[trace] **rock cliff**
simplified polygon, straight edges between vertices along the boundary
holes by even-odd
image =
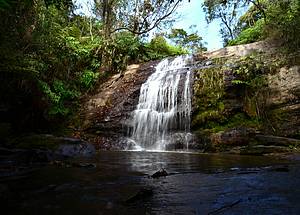
[[[194,56],[196,68],[194,71],[192,128],[197,137],[195,141],[195,148],[207,151],[219,151],[230,150],[234,152],[249,154],[254,151],[258,154],[277,151],[287,151],[299,145],[300,131],[300,68],[299,57],[282,55],[278,49],[267,42],[258,42],[251,44],[229,47],[214,51],[200,54]],[[139,65],[130,65],[124,75],[115,75],[102,85],[96,93],[85,101],[79,116],[78,132],[74,135],[95,143],[102,149],[121,149],[125,147],[120,138],[127,132],[125,128],[131,113],[137,105],[141,86],[154,71],[157,62],[151,62]]]
[[[127,70],[122,75],[118,74],[111,77],[110,79],[100,86],[99,90],[92,96],[86,99],[83,104],[77,122],[79,128],[75,135],[94,143],[101,149],[122,149],[124,146],[119,140],[126,132],[125,126],[130,115],[137,105],[141,86],[154,71],[155,67],[158,62],[154,61],[140,65],[136,64],[128,66]]]
[[[193,102],[194,106],[193,121],[193,128],[198,137],[200,142],[205,143],[208,150],[221,151],[233,149],[240,153],[247,153],[264,154],[264,153],[289,151],[298,146],[300,142],[296,139],[289,138],[300,138],[300,93],[300,69],[299,58],[286,54],[282,55],[279,49],[265,42],[258,42],[258,43],[229,47],[202,55],[197,56],[203,66],[195,71],[194,94]],[[283,149],[282,146],[289,147]]]

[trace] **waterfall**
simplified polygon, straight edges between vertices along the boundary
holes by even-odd
[[[164,59],[157,65],[155,71],[141,87],[140,92],[139,101],[136,109],[133,113],[132,126],[130,139],[138,149],[149,150],[166,150],[168,145],[173,144],[174,140],[174,135],[179,132],[184,134],[184,143],[186,150],[188,147],[188,139],[190,127],[191,101],[191,87],[192,73],[188,64],[192,58],[189,56],[180,56],[173,59]]]

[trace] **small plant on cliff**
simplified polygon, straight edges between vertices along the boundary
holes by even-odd
[[[240,85],[244,90],[244,110],[249,116],[254,117],[263,118],[265,115],[265,97],[268,90],[267,75],[270,71],[269,66],[261,55],[257,53],[241,58],[237,63],[237,67],[233,71],[236,75],[236,79],[232,81],[233,84]]]

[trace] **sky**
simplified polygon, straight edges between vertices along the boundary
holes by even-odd
[[[187,0],[178,8],[177,12],[182,17],[175,23],[174,24],[173,28],[183,28],[184,30],[188,30],[189,26],[193,25],[197,25],[195,29],[196,30],[197,30],[199,35],[203,38],[204,42],[208,42],[207,43],[206,47],[210,50],[217,49],[223,47],[221,36],[219,33],[220,25],[221,24],[217,21],[211,22],[213,23],[207,24],[207,23],[205,19],[205,14],[201,6],[203,2],[203,0],[191,0],[188,4]]]
[[[210,50],[221,48],[223,46],[221,36],[219,33],[220,26],[220,22],[215,21],[209,24],[208,25],[205,19],[205,14],[201,6],[204,0],[190,0],[190,2],[184,0],[178,8],[177,12],[180,18],[174,23],[173,28],[181,28],[185,30],[190,33],[194,33],[189,31],[189,26],[196,25],[196,29],[195,27],[193,31],[197,30],[199,35],[204,39],[202,40],[208,44],[204,45]],[[88,6],[90,2],[93,2],[93,0],[73,0],[77,3],[81,4],[82,8],[80,11],[87,15],[91,14]]]

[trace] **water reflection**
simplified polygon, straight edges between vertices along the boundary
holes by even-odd
[[[282,162],[275,158],[246,156],[230,155],[209,154],[189,153],[167,152],[145,152],[124,152],[122,157],[119,157],[119,159],[128,164],[129,171],[131,170],[141,172],[148,174],[151,172],[156,171],[162,168],[166,169],[172,172],[214,172],[218,170],[228,170],[235,167],[238,168],[245,168],[255,166],[266,166]]]
[[[183,153],[131,152],[101,152],[95,158],[71,161],[75,162],[94,162],[98,168],[87,169],[81,168],[66,168],[50,165],[21,180],[11,181],[1,186],[5,186],[8,193],[7,197],[2,202],[6,210],[13,214],[96,214],[206,214],[238,200],[239,204],[220,214],[242,214],[246,211],[250,214],[299,214],[300,206],[296,201],[300,198],[299,165],[269,157],[256,157]],[[130,204],[125,204],[128,199],[145,189],[151,190],[151,196],[140,195],[139,200]],[[161,168],[163,168],[171,175],[157,179],[148,177]],[[270,171],[270,167],[275,167],[279,165],[288,165],[286,172]],[[261,208],[259,213],[256,208]]]

